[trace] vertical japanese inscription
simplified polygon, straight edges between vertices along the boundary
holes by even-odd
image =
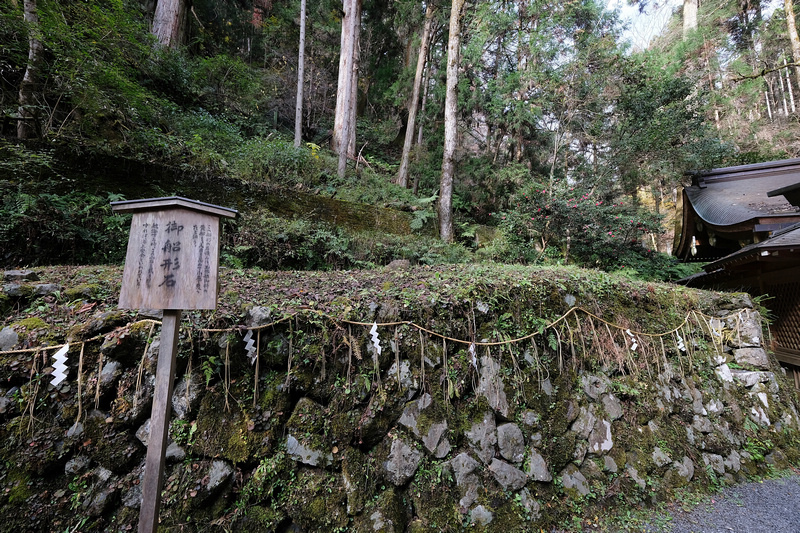
[[[216,243],[215,237],[213,234],[213,228],[211,224],[194,224],[193,229],[192,240],[194,248],[198,250],[196,267],[194,279],[196,292],[208,293],[211,283],[212,246]]]
[[[154,266],[156,250],[156,240],[157,240],[159,224],[157,222],[153,222],[150,226],[150,242],[148,247],[150,251],[148,263],[148,267],[146,281],[146,286],[150,289],[152,279],[154,272]]]
[[[138,252],[137,255],[137,266],[135,279],[136,287],[140,287],[146,258],[148,233],[149,224],[145,222],[142,224],[141,229],[138,233],[138,239],[139,239],[137,248]],[[134,240],[133,230],[132,229],[130,239]]]

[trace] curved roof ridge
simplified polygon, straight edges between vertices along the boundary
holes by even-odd
[[[800,183],[800,158],[750,165],[714,169],[697,177],[696,184],[685,188],[686,195],[699,218],[710,224],[718,226],[728,226],[742,223],[756,218],[798,214],[795,208],[782,196],[768,197],[767,192]]]

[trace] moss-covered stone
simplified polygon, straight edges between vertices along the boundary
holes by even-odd
[[[420,468],[421,475],[417,475],[409,486],[408,493],[413,504],[418,518],[429,531],[446,530],[464,522],[466,509],[460,509],[458,492],[455,488],[443,483],[435,477],[424,475],[427,470]]]
[[[302,529],[308,531],[430,531],[434,530],[517,531],[589,526],[581,516],[610,515],[625,505],[649,505],[672,497],[678,490],[703,490],[797,462],[800,439],[796,397],[782,375],[759,375],[759,383],[721,382],[714,365],[720,348],[702,320],[693,320],[691,312],[714,314],[714,308],[699,308],[694,292],[571,269],[544,272],[529,269],[472,267],[414,269],[326,275],[275,272],[247,278],[251,282],[266,278],[284,298],[267,302],[277,317],[286,298],[306,302],[314,291],[314,309],[261,331],[259,378],[245,355],[239,331],[182,340],[179,374],[190,370],[201,376],[199,409],[189,411],[178,439],[189,455],[180,463],[168,464],[161,526],[164,531],[201,531],[211,526],[248,531]],[[106,389],[101,385],[97,411],[93,411],[101,341],[85,344],[80,399],[77,395],[77,357],[69,357],[70,381],[58,390],[45,387],[41,355],[5,357],[0,364],[11,378],[0,392],[6,422],[0,429],[0,514],[11,517],[64,515],[71,502],[63,461],[80,455],[117,472],[126,502],[139,479],[144,448],[131,436],[148,415],[152,390],[151,357],[139,366],[150,324],[143,322],[121,336],[115,332],[103,349],[104,361],[115,360],[123,367]],[[400,324],[396,336],[390,328],[378,327],[383,351],[375,368],[368,347],[368,326],[338,323],[315,314],[333,309],[358,321],[384,317],[412,321],[429,331],[462,339],[505,339],[531,334],[567,312],[571,300],[620,328],[574,313],[534,338],[491,350],[510,408],[507,413],[478,393],[485,349],[479,348],[474,366],[469,348]],[[547,471],[521,488],[504,490],[491,464],[500,460],[498,446],[491,437],[477,445],[473,426],[484,423],[490,435],[498,425],[511,421],[523,430],[527,458]],[[421,456],[411,479],[389,484],[383,468],[391,442],[402,439]],[[75,328],[76,341],[111,332],[131,319],[130,314],[98,315]],[[613,447],[599,451],[588,449],[596,423],[585,422],[586,430],[572,426],[582,411],[610,424]],[[669,335],[662,344],[644,338],[635,353],[624,330],[666,332],[680,325],[690,315],[681,332],[685,353]],[[203,492],[209,465],[224,459],[229,477],[220,492]],[[289,436],[324,458],[314,466],[292,456],[287,449]],[[17,509],[4,494],[10,468],[27,475],[26,486],[8,491],[25,509]],[[118,507],[104,516],[105,528],[134,524],[133,512]],[[450,444],[449,454],[438,460],[424,439],[432,429]],[[409,401],[419,401],[430,398],[411,424],[399,420]],[[589,493],[562,488],[567,467]],[[400,381],[389,369],[398,356],[408,369]],[[459,469],[446,459],[461,455],[476,465]],[[19,408],[37,389],[34,416]],[[85,430],[63,439],[79,413]],[[218,312],[213,319],[235,325],[242,318]],[[734,319],[720,319],[728,342]],[[192,325],[202,323],[207,314],[190,313]],[[587,376],[608,385],[605,392],[585,380]],[[231,291],[246,295],[246,283],[238,283]],[[611,393],[621,405],[603,403]],[[144,395],[134,408],[134,390]],[[62,519],[59,530],[76,525]],[[336,298],[315,298],[327,290]]]
[[[105,338],[100,347],[100,352],[109,357],[113,358],[126,366],[132,366],[138,364],[144,355],[145,350],[148,348],[148,341],[152,340],[151,335],[151,324],[146,322],[138,322]],[[109,320],[119,320],[124,317],[110,317]]]
[[[234,526],[235,530],[244,533],[262,533],[266,532],[277,531],[278,527],[285,518],[285,514],[275,508],[267,506],[256,505],[246,509],[239,518],[235,521]]]
[[[64,296],[67,301],[82,300],[96,300],[100,298],[101,290],[102,290],[100,284],[92,283],[88,283],[86,284],[82,284],[67,288],[64,291]]]
[[[210,457],[222,457],[236,464],[247,461],[249,457],[249,447],[248,443],[252,435],[247,416],[235,402],[229,402],[226,409],[224,393],[214,390],[206,393],[201,403],[197,418],[197,429],[194,443],[191,447],[192,452]]]
[[[364,512],[354,519],[351,531],[358,533],[405,533],[408,518],[407,506],[403,504],[403,497],[390,487],[376,495],[370,502]]]
[[[45,321],[38,317],[33,316],[18,321],[12,324],[12,327],[18,328],[23,330],[26,332],[31,332],[40,329],[47,329],[48,325]]]
[[[4,315],[11,310],[13,306],[13,302],[11,298],[3,292],[0,292],[0,314]]]
[[[347,498],[339,475],[315,469],[316,470],[302,470],[297,474],[297,478],[286,491],[286,512],[296,524],[307,531],[333,531],[339,528],[343,528],[350,522],[346,511],[347,505]]]
[[[91,317],[88,321],[76,324],[67,333],[66,338],[68,342],[74,342],[87,339],[98,334],[110,332],[116,328],[127,324],[129,320],[129,316],[122,311],[105,311],[107,312],[98,313]]]

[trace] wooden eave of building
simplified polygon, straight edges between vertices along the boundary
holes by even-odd
[[[771,239],[749,245],[734,253],[710,262],[704,266],[705,273],[687,278],[683,281],[687,286],[728,288],[747,287],[763,288],[765,279],[768,275],[770,282],[794,281],[800,278],[800,223],[776,232]]]
[[[676,233],[675,255],[685,260],[692,260],[691,250],[693,242],[704,246],[702,253],[695,260],[713,260],[730,253],[732,249],[730,243],[715,253],[705,240],[710,234],[737,243],[742,241],[757,242],[765,239],[773,232],[795,222],[800,222],[800,212],[779,194],[770,194],[779,191],[790,190],[800,182],[800,159],[787,160],[715,169],[695,174],[692,178],[692,185],[684,188],[681,195],[682,204],[681,227]],[[702,230],[697,230],[698,223],[702,225]]]

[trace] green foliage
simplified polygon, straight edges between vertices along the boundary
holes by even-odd
[[[413,218],[410,224],[411,228],[415,230],[419,230],[423,228],[428,220],[434,218],[436,215],[433,209],[433,205],[439,195],[434,195],[426,198],[421,198],[416,201],[417,209],[413,213]]]
[[[291,141],[280,139],[267,139],[259,137],[249,140],[236,150],[232,174],[242,179],[256,181],[262,181],[280,184],[291,184],[299,182],[311,185],[318,174],[317,160],[312,154],[312,150],[304,146],[295,149]]]
[[[709,129],[705,116],[705,94],[697,91],[697,82],[679,73],[671,72],[664,63],[665,59],[653,53],[642,53],[620,61],[622,72],[619,96],[616,101],[614,110],[617,118],[613,131],[610,167],[616,170],[622,189],[631,193],[644,183],[660,182],[673,187],[687,170],[711,168],[722,162],[729,150]]]
[[[279,499],[285,497],[284,490],[295,481],[295,473],[285,452],[281,449],[267,457],[263,458],[250,477],[240,492],[234,505],[238,512],[245,511],[249,505],[260,502],[278,503]]]
[[[256,266],[266,269],[283,270],[281,269],[321,270],[345,268],[356,262],[349,249],[349,239],[342,230],[323,223],[315,223],[302,219],[289,220],[273,217],[270,213],[261,212],[237,232],[232,243],[232,253],[241,260],[244,266]]]
[[[627,261],[647,253],[639,243],[643,234],[659,231],[658,218],[643,209],[621,200],[609,200],[593,191],[561,184],[553,191],[548,191],[543,184],[533,183],[514,196],[514,208],[497,216],[508,241],[508,251],[514,260],[525,263],[535,263],[547,259],[572,261],[580,265],[611,270],[625,267]]]
[[[344,179],[336,177],[336,158],[323,147],[332,125],[341,16],[337,2],[322,0],[309,13],[305,115],[303,119],[304,137],[317,143],[294,148],[287,133],[293,119],[298,4],[270,2],[253,8],[230,1],[197,0],[189,17],[188,46],[172,49],[155,46],[146,12],[133,0],[88,2],[40,1],[38,5],[45,56],[39,73],[37,114],[44,140],[68,143],[74,152],[97,152],[165,165],[187,174],[219,175],[285,187],[305,187],[322,194],[366,204],[410,210],[415,232],[432,226],[441,165],[443,79],[428,77],[426,110],[419,118],[425,134],[412,155],[411,176],[418,184],[419,197],[389,183],[396,172],[405,108],[414,66],[413,46],[425,13],[420,4],[412,2],[372,2],[364,5],[357,141],[361,158]],[[555,6],[543,2],[479,4],[465,14],[462,73],[459,82],[461,116],[471,123],[458,169],[453,202],[463,241],[472,240],[480,223],[500,225],[502,237],[478,256],[522,262],[566,261],[648,277],[680,277],[686,270],[636,244],[644,231],[656,232],[657,220],[635,203],[617,201],[622,192],[631,196],[642,185],[673,186],[687,168],[707,167],[728,154],[706,123],[707,96],[691,74],[669,59],[688,60],[697,50],[695,41],[672,54],[629,54],[618,42],[620,21],[595,1],[582,1]],[[5,261],[66,261],[119,261],[125,231],[117,218],[96,210],[107,201],[102,192],[61,183],[54,191],[42,177],[54,174],[50,149],[0,147],[11,159],[0,158],[0,171],[27,181],[2,184],[4,195],[0,237],[8,246]],[[283,220],[260,214],[240,226],[221,253],[229,265],[271,268],[347,268],[384,264],[398,257],[429,264],[474,258],[464,246],[443,246],[432,240],[358,234],[308,220]],[[22,22],[20,2],[0,7],[2,110],[14,115],[19,84],[27,62],[27,28]],[[435,35],[429,64],[444,62],[443,36]],[[522,198],[536,189],[554,195],[552,202],[533,205]],[[569,187],[592,194],[573,207]],[[739,158],[765,158],[766,149]],[[13,121],[5,121],[3,133],[12,133]],[[446,10],[436,11],[440,23],[446,21]]]
[[[0,240],[1,260],[6,264],[51,264],[104,263],[121,261],[124,257],[129,222],[129,218],[112,214],[109,202],[122,199],[117,195],[102,196],[79,191],[72,191],[59,194],[55,192],[29,192],[20,184],[0,181]],[[53,188],[60,187],[64,184],[52,183]]]
[[[258,267],[269,270],[297,269],[302,270],[331,270],[385,265],[396,259],[407,259],[413,263],[429,264],[456,263],[466,261],[472,256],[461,244],[447,244],[434,237],[393,235],[368,232],[347,232],[343,228],[299,218],[290,220],[276,217],[267,212],[260,212],[236,230],[225,231],[222,257],[231,267]]]

